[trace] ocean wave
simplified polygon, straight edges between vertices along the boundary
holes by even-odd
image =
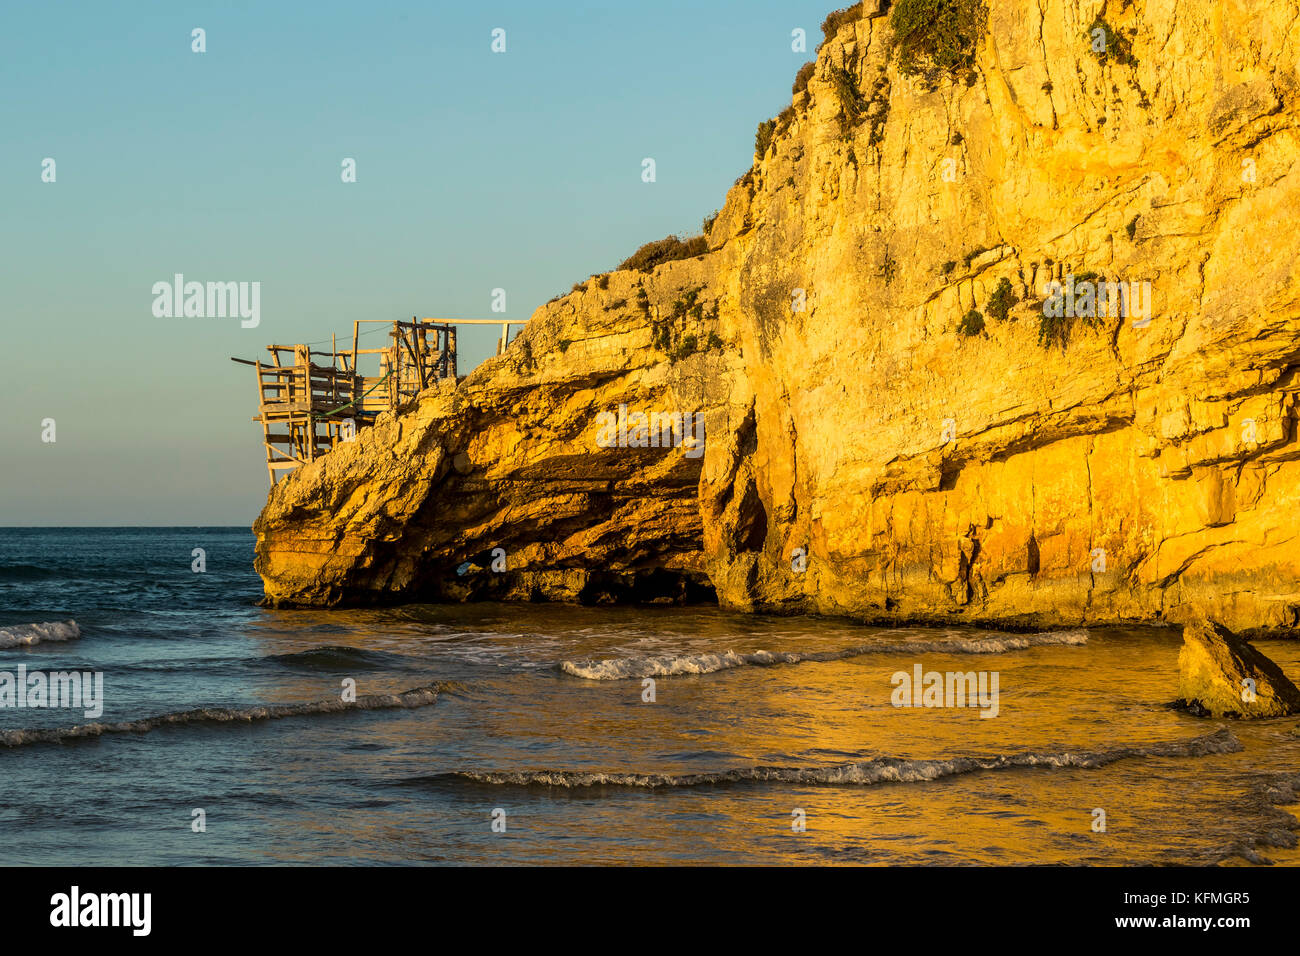
[[[410,661],[402,655],[381,651],[337,645],[326,645],[298,651],[267,655],[251,659],[252,664],[274,664],[313,669],[335,669],[376,668],[406,664]]]
[[[132,721],[92,723],[63,728],[37,728],[0,731],[0,746],[15,747],[41,743],[58,743],[84,738],[94,738],[109,734],[144,733],[159,727],[198,724],[244,724],[304,715],[327,714],[363,710],[410,709],[432,705],[449,685],[439,682],[396,693],[359,696],[354,702],[337,699],[288,704],[261,705],[241,708],[210,707],[164,714]]]
[[[1272,774],[1259,785],[1245,803],[1254,804],[1259,815],[1258,832],[1230,846],[1222,855],[1223,859],[1239,857],[1257,865],[1273,865],[1274,861],[1264,854],[1268,848],[1295,849],[1300,843],[1297,833],[1300,829],[1300,822],[1295,815],[1282,808],[1300,803],[1300,773]]]
[[[191,673],[200,670],[209,675],[246,673],[251,670],[256,671],[267,666],[295,668],[310,672],[335,670],[344,674],[370,670],[393,670],[411,667],[418,662],[404,655],[380,651],[359,649],[343,646],[324,646],[293,652],[248,656],[181,657],[143,660],[114,664],[113,672],[172,673]]]
[[[60,577],[64,573],[54,569],[25,564],[0,564],[0,581],[16,580],[21,581]]]
[[[595,787],[658,788],[684,788],[714,785],[771,782],[787,784],[837,786],[927,782],[964,773],[1023,768],[1097,768],[1125,759],[1141,757],[1196,757],[1239,752],[1244,748],[1226,727],[1208,734],[1181,740],[1095,751],[1025,752],[1000,756],[921,759],[882,757],[828,767],[752,767],[684,774],[634,773],[580,771],[456,772],[453,776],[483,784],[517,786],[544,786],[574,789]]]
[[[1019,635],[1005,634],[972,640],[924,641],[862,645],[834,651],[818,652],[769,652],[739,653],[731,651],[693,655],[619,658],[596,661],[562,661],[558,669],[568,674],[590,680],[615,680],[667,676],[708,674],[736,667],[834,661],[872,654],[927,653],[994,654],[1042,646],[1081,646],[1088,642],[1087,630],[1071,630]]]
[[[65,641],[79,638],[81,634],[79,626],[72,620],[67,621],[24,624],[0,627],[0,648],[8,648],[20,646],[30,646],[41,643]]]

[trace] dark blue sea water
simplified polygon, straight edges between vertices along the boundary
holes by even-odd
[[[277,611],[260,608],[251,532],[226,528],[0,529],[0,673],[89,671],[103,674],[104,714],[93,719],[72,708],[0,706],[0,864],[504,863],[1226,863],[1294,863],[1300,736],[1296,719],[1246,723],[1205,721],[1163,706],[1175,696],[1179,635],[1164,629],[1106,629],[1031,637],[917,628],[892,631],[832,621],[735,615],[708,608],[580,608],[538,605],[409,606],[361,611]],[[894,707],[892,674],[924,670],[999,673],[997,717],[969,708]],[[1262,641],[1259,646],[1295,678],[1300,677],[1300,645]],[[339,712],[346,681],[354,682],[361,705]],[[205,549],[206,570],[192,571],[195,548]]]

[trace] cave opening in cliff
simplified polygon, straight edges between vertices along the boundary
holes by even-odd
[[[654,568],[619,574],[592,574],[578,594],[578,601],[585,605],[635,604],[670,604],[674,605],[717,604],[716,591],[706,576],[662,568]]]

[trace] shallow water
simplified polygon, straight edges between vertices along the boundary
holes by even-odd
[[[0,643],[0,672],[94,670],[104,674],[104,713],[93,720],[71,709],[0,708],[2,863],[90,864],[426,862],[495,863],[1243,864],[1297,862],[1295,787],[1300,786],[1300,721],[1226,722],[1199,719],[1163,706],[1176,695],[1178,633],[1160,629],[1104,629],[1042,637],[927,628],[881,629],[816,619],[752,617],[699,608],[577,608],[543,605],[410,606],[360,611],[274,611],[255,607],[261,584],[251,570],[253,537],[244,529],[0,529],[0,635],[36,635],[27,625],[75,621],[81,636]],[[997,717],[981,718],[978,707],[893,707],[894,673],[997,671]],[[1258,643],[1292,678],[1300,678],[1300,643]],[[117,722],[133,724],[46,743],[51,731]],[[360,706],[340,709],[344,680],[354,680]],[[193,548],[206,550],[206,573],[191,571]],[[192,832],[195,809],[205,811],[206,832]],[[1106,832],[1094,832],[1094,809],[1105,810]],[[643,701],[645,676],[654,679],[654,703]],[[491,829],[495,810],[504,811],[505,833]]]

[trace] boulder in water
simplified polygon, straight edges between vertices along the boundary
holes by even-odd
[[[1300,713],[1300,690],[1273,661],[1219,623],[1202,618],[1184,625],[1184,644],[1179,656],[1179,690],[1182,701],[1193,712],[1207,716],[1254,718],[1281,717]]]

